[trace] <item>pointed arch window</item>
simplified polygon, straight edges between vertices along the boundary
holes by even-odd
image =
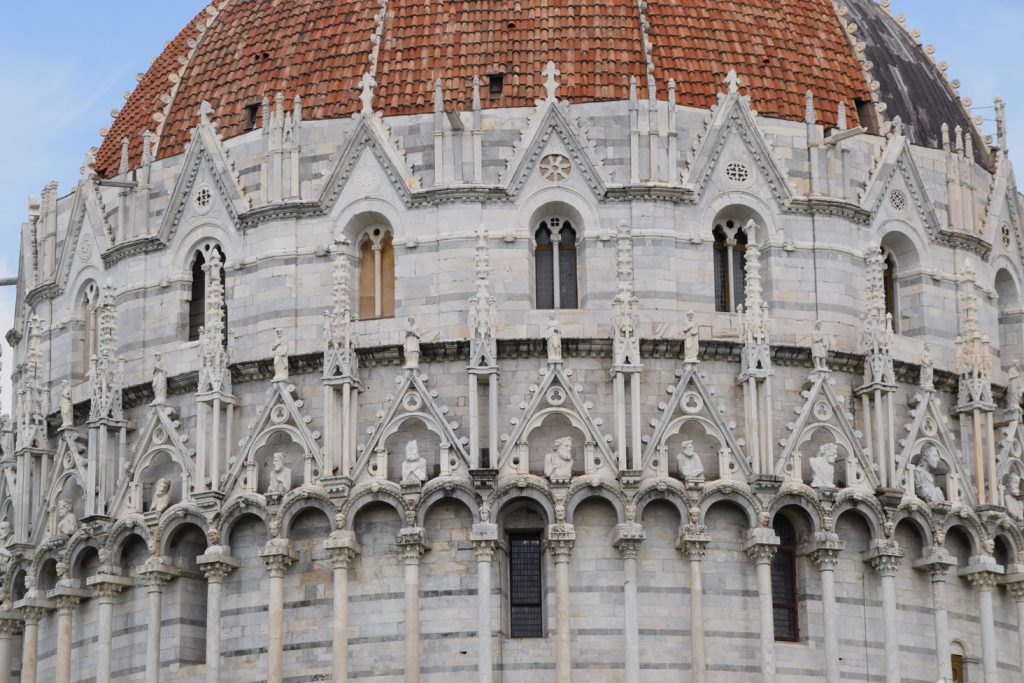
[[[780,544],[771,564],[772,593],[775,640],[793,642],[799,640],[799,611],[798,606],[799,598],[797,578],[797,533],[792,523],[782,515],[777,515],[773,527],[775,534],[780,538]]]
[[[745,254],[748,237],[744,229],[731,219],[716,225],[713,231],[714,242],[713,246],[714,264],[715,302],[717,312],[735,312],[745,300],[744,278],[745,272]]]
[[[395,314],[395,259],[392,233],[388,228],[377,227],[367,230],[359,239],[359,314],[361,319],[392,318]]]
[[[536,306],[540,309],[578,309],[577,268],[577,232],[569,221],[556,217],[552,217],[541,221],[535,233],[535,274]]]
[[[82,321],[82,331],[80,341],[80,349],[79,368],[83,374],[89,371],[91,357],[97,353],[98,345],[98,329],[99,325],[98,316],[99,292],[96,283],[89,283],[84,290],[80,304],[80,314]]]
[[[200,331],[206,324],[206,309],[208,284],[207,280],[206,265],[210,252],[216,250],[221,260],[220,281],[222,289],[225,293],[222,309],[224,320],[224,345],[227,341],[228,318],[226,296],[226,274],[223,264],[226,259],[223,251],[220,246],[210,244],[198,249],[194,254],[191,266],[191,275],[190,296],[188,306],[188,341],[199,341]]]
[[[885,304],[886,313],[892,316],[893,331],[899,333],[898,324],[899,319],[898,314],[898,277],[896,261],[892,255],[888,250],[883,249],[884,264],[882,273]]]

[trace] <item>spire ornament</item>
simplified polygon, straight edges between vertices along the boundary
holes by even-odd
[[[94,355],[90,360],[90,369],[89,373],[92,396],[89,420],[93,421],[108,419],[118,421],[124,420],[122,405],[122,393],[124,377],[124,361],[116,356],[117,315],[113,300],[113,290],[109,284],[102,288],[98,310],[98,355]]]
[[[865,385],[877,384],[887,386],[895,386],[895,380],[892,357],[895,340],[892,316],[887,310],[884,280],[885,260],[881,248],[873,243],[868,249],[865,293],[866,311],[862,318],[862,332],[861,343],[865,350],[867,361],[865,365]]]
[[[744,302],[739,308],[741,335],[743,343],[741,378],[755,373],[760,376],[772,371],[770,343],[770,321],[767,303],[763,297],[760,257],[760,249],[756,239],[757,225],[752,219],[743,228],[748,237],[745,256]]]
[[[631,227],[624,220],[617,225],[616,236],[616,263],[617,293],[612,303],[613,313],[613,364],[620,367],[640,365],[640,344],[637,330],[639,321],[635,308],[638,301],[634,292],[634,259]]]
[[[206,274],[206,299],[205,324],[200,333],[201,363],[198,387],[198,393],[231,393],[231,376],[228,367],[228,353],[224,343],[225,335],[224,308],[224,287],[221,279],[222,263],[219,250],[215,248],[210,250],[210,256],[204,267]]]
[[[324,310],[324,323],[323,334],[324,350],[323,373],[324,378],[342,378],[357,379],[359,371],[357,354],[355,350],[355,332],[354,327],[355,317],[352,312],[351,299],[351,275],[347,251],[348,241],[343,238],[336,241],[332,291],[333,297],[333,310]]]
[[[22,385],[18,392],[17,439],[18,449],[31,448],[44,448],[46,440],[45,405],[45,393],[43,384],[42,347],[42,324],[38,315],[33,314],[29,321],[27,359],[21,372]]]
[[[989,338],[981,333],[978,316],[979,303],[976,288],[976,270],[970,259],[964,263],[960,278],[962,289],[960,296],[961,319],[960,334],[956,341],[956,363],[960,381],[958,409],[964,409],[976,404],[992,407],[991,379],[992,363]]]
[[[496,299],[491,290],[489,249],[487,243],[487,231],[481,227],[478,232],[478,236],[474,262],[476,274],[476,293],[469,301],[470,355],[470,367],[496,367]]]

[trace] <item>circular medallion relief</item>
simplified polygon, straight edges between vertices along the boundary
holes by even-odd
[[[380,179],[376,170],[372,167],[365,167],[358,170],[353,174],[352,183],[355,190],[360,194],[367,194],[377,189]]]
[[[271,421],[276,424],[284,423],[288,419],[288,414],[285,406],[278,404],[272,410],[270,416]]]
[[[908,202],[906,195],[901,190],[894,190],[889,197],[890,206],[897,212],[902,212],[906,210]]]
[[[419,410],[422,405],[422,399],[416,392],[407,392],[403,398],[402,403],[403,408],[407,411],[412,412]]]
[[[211,188],[205,184],[199,187],[194,197],[194,205],[197,212],[204,214],[208,212],[212,205],[212,200],[213,196]]]
[[[550,154],[541,159],[539,167],[539,171],[542,177],[551,182],[559,182],[568,178],[572,169],[571,161],[565,156],[558,154]]]
[[[92,236],[87,232],[83,232],[83,233],[79,243],[79,247],[78,254],[80,261],[85,262],[91,258],[93,247]]]
[[[742,162],[737,161],[733,161],[726,164],[722,170],[722,174],[726,181],[731,184],[737,186],[744,186],[749,185],[752,181],[752,173],[748,165]]]
[[[564,404],[567,398],[564,390],[560,387],[555,386],[549,389],[546,395],[546,399],[549,404],[555,406],[560,406]]]
[[[699,394],[695,392],[685,392],[681,401],[681,406],[684,412],[688,414],[695,414],[700,412],[703,408],[703,401]]]

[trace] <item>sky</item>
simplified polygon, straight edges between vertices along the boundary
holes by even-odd
[[[99,130],[111,124],[111,110],[123,107],[123,96],[169,40],[206,4],[206,0],[171,0],[163,3],[134,0],[50,0],[38,3],[6,2],[0,35],[0,92],[6,92],[7,105],[0,110],[0,212],[0,277],[16,275],[21,224],[26,220],[28,196],[38,196],[46,182],[57,179],[62,196],[77,182],[85,151],[100,143]],[[1017,34],[1024,23],[1024,4],[1019,0],[891,0],[892,12],[907,14],[907,27],[921,29],[923,43],[936,45],[936,60],[949,62],[949,78],[961,80],[961,94],[973,98],[976,113],[992,120],[991,102],[999,94],[1007,101],[1010,157],[1024,164],[1024,50]],[[2,341],[3,371],[0,386],[0,412],[9,412],[11,351]],[[0,288],[0,336],[4,335],[12,323],[14,288]],[[985,133],[994,133],[994,121],[983,123]]]

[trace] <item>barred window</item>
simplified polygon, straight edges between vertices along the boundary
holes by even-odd
[[[395,258],[392,233],[388,229],[377,227],[366,231],[359,242],[359,314],[362,319],[392,318],[395,314]]]
[[[543,601],[541,539],[540,533],[516,533],[508,535],[509,553],[509,594],[511,638],[534,638],[543,636]]]
[[[772,527],[780,540],[780,546],[772,560],[771,569],[773,609],[775,639],[779,641],[799,641],[798,593],[797,580],[797,534],[792,524],[779,514]]]
[[[898,326],[897,295],[897,271],[895,261],[891,254],[885,252],[883,275],[883,284],[886,312],[892,316],[893,326],[894,332],[899,332]]]
[[[536,304],[538,309],[570,309],[578,307],[577,275],[577,233],[569,221],[554,217],[541,222],[535,234],[535,270]]]
[[[214,245],[208,245],[196,251],[191,268],[191,280],[190,297],[188,305],[188,341],[199,341],[200,331],[206,324],[207,273],[205,268],[208,256],[211,250],[216,250],[222,263],[220,274],[221,287],[225,294],[224,302],[222,306],[224,322],[224,331],[223,344],[227,346],[227,332],[228,326],[226,292],[226,273],[224,268],[225,256],[220,246]]]
[[[716,225],[713,232],[714,240],[713,251],[716,312],[734,312],[745,300],[745,254],[748,237],[743,229],[736,227],[734,221],[730,220],[722,224]]]

